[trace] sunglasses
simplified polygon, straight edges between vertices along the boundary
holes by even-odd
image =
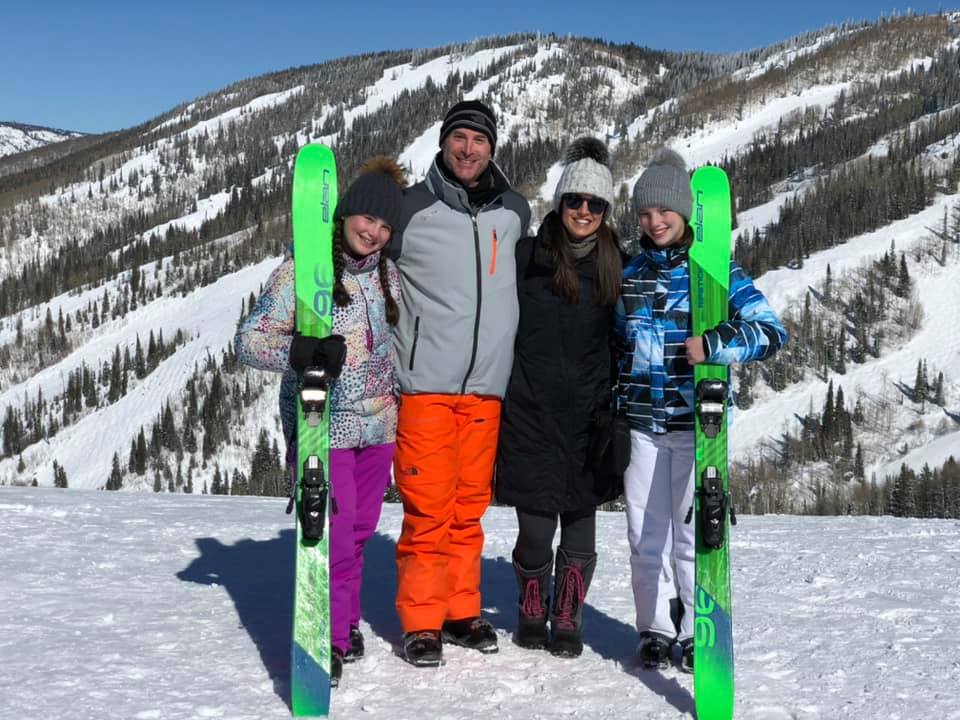
[[[565,194],[562,199],[565,207],[571,210],[579,210],[586,201],[589,212],[593,214],[599,214],[604,213],[607,207],[607,202],[600,198],[590,198],[577,194]]]

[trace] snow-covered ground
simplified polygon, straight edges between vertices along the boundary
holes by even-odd
[[[0,698],[0,718],[22,720],[68,717],[72,720],[287,719],[293,536],[283,500],[13,488],[0,488]],[[732,552],[736,658],[736,717],[740,720],[814,719],[960,720],[956,689],[960,678],[960,600],[956,592],[960,552],[960,522],[864,517],[742,517],[733,532]],[[500,635],[500,653],[488,656],[448,647],[440,669],[414,669],[394,654],[401,632],[393,609],[395,542],[401,522],[400,506],[386,505],[379,530],[368,546],[363,599],[367,658],[346,667],[343,684],[334,694],[332,718],[444,719],[621,718],[647,720],[693,718],[692,677],[671,669],[663,673],[642,670],[631,660],[636,641],[624,515],[602,512],[598,524],[599,564],[585,611],[585,653],[579,660],[565,660],[514,646],[516,589],[509,558],[517,526],[511,509],[493,507],[483,519],[487,537],[483,561],[484,612]]]

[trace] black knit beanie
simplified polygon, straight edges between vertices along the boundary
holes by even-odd
[[[403,194],[404,172],[392,159],[385,157],[377,157],[368,162],[361,168],[359,176],[350,185],[339,201],[336,210],[336,217],[341,218],[361,214],[382,218],[395,230],[399,230],[403,215]]]
[[[441,147],[449,134],[456,128],[467,128],[485,134],[489,140],[492,154],[495,149],[497,138],[496,120],[491,109],[480,101],[473,100],[459,102],[450,108],[445,116],[441,127],[439,143]]]

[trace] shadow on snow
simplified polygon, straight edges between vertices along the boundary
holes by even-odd
[[[294,531],[290,529],[269,540],[242,540],[232,545],[225,545],[215,538],[199,538],[195,541],[200,555],[176,575],[182,581],[221,586],[227,591],[236,608],[240,622],[257,648],[277,695],[289,706],[290,645],[293,606],[294,554]],[[653,692],[663,697],[681,712],[692,712],[693,701],[689,691],[672,678],[639,668],[632,659],[638,635],[633,627],[597,609],[588,601],[583,610],[584,644],[605,660],[617,663],[623,671],[637,678]],[[363,617],[374,634],[399,648],[402,633],[394,606],[394,590],[396,586],[395,540],[377,532],[366,545],[361,604]],[[502,556],[495,559],[483,557],[481,590],[484,606],[483,615],[498,629],[511,636],[517,627],[517,588],[512,563]],[[575,659],[569,669],[575,670]]]
[[[240,623],[250,636],[259,652],[275,691],[289,707],[289,683],[293,605],[292,593],[294,572],[294,529],[280,531],[278,536],[269,540],[243,539],[231,545],[225,545],[216,538],[197,538],[195,542],[200,555],[176,575],[182,581],[208,585],[220,585],[226,590],[235,606]]]

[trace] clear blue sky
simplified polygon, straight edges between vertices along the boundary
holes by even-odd
[[[669,50],[731,51],[764,46],[801,33],[848,20],[872,19],[912,9],[919,14],[960,7],[960,1],[945,6],[937,1],[798,0],[782,3],[778,0],[641,1],[491,0],[464,2],[357,0],[275,0],[269,3],[213,0],[46,2],[23,0],[7,4],[0,15],[0,121],[11,121],[89,132],[102,132],[137,125],[181,103],[245,78],[361,52],[438,46],[484,36],[521,31],[538,31],[587,36]]]

